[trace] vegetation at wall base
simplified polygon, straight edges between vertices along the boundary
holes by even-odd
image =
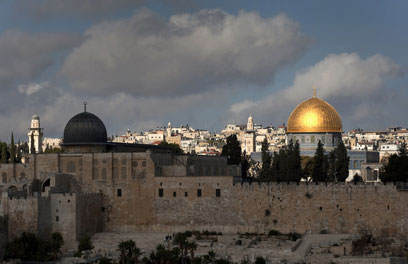
[[[36,261],[40,262],[53,261],[59,260],[62,256],[61,249],[64,243],[61,233],[53,233],[49,239],[45,240],[38,238],[35,234],[23,232],[20,237],[15,239],[6,245],[5,251],[5,255],[4,259],[19,259],[23,261]]]

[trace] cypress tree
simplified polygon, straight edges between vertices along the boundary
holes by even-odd
[[[347,179],[349,172],[349,158],[347,154],[347,150],[344,145],[343,141],[341,141],[335,150],[335,178],[334,180],[337,182],[343,182]]]
[[[278,170],[277,181],[286,181],[287,179],[287,172],[288,164],[287,155],[287,151],[284,149],[280,149],[278,155],[278,162],[279,166]]]
[[[15,163],[16,155],[15,150],[14,137],[12,132],[11,137],[10,152],[10,163]]]
[[[323,145],[319,139],[318,145],[313,159],[314,166],[313,169],[312,178],[314,182],[325,181],[327,180],[328,168],[328,162],[327,158],[324,154],[324,150]]]
[[[7,163],[7,144],[5,143],[1,143],[1,163]]]
[[[274,181],[279,181],[280,162],[280,158],[278,153],[275,151],[273,155],[273,157],[271,167],[271,180]]]
[[[221,156],[227,156],[228,160],[228,164],[233,165],[239,165],[241,162],[241,147],[236,135],[232,135],[227,138],[227,143],[223,147]]]
[[[327,180],[329,182],[334,182],[336,178],[336,150],[334,150],[329,153],[328,164],[329,162],[329,168]]]
[[[35,154],[36,153],[34,143],[34,135],[32,132],[30,138],[31,138],[30,147],[30,152],[31,154]]]
[[[291,145],[292,145],[291,149],[288,150],[291,152],[287,153],[288,155],[289,160],[288,169],[288,180],[290,181],[294,181],[296,182],[300,180],[302,176],[301,160],[300,153],[300,147],[298,142],[297,140],[293,146],[293,141]]]
[[[268,151],[269,150],[269,146],[266,136],[263,142],[261,150],[262,152],[262,166],[260,174],[260,181],[270,181],[271,179],[271,157]]]

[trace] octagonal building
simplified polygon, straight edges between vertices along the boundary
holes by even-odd
[[[316,97],[315,90],[313,96],[313,97],[299,104],[292,112],[289,117],[287,125],[287,138],[286,136],[287,144],[291,139],[300,143],[301,156],[313,156],[317,147],[318,142],[321,141],[324,145],[325,150],[330,152],[332,150],[342,141],[342,122],[340,117],[336,110],[328,103]]]

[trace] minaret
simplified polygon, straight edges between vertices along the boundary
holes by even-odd
[[[253,119],[251,115],[250,115],[248,119],[247,126],[247,130],[254,130],[254,128]]]
[[[171,137],[172,135],[172,127],[171,122],[169,122],[167,128],[167,137]]]
[[[40,120],[39,116],[36,114],[32,116],[31,125],[28,132],[28,139],[29,152],[32,153],[31,148],[31,141],[33,137],[34,148],[36,153],[41,153],[42,151],[43,134],[43,130],[40,126]]]

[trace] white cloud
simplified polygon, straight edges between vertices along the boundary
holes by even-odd
[[[18,86],[18,90],[20,94],[24,94],[28,96],[32,95],[41,91],[42,90],[46,89],[50,86],[49,82],[44,82],[40,83],[36,83],[22,84]]]
[[[304,53],[309,41],[302,33],[297,23],[282,14],[272,18],[263,18],[256,12],[241,12],[237,15],[232,15],[220,10],[203,10],[197,13],[174,15],[167,21],[145,9],[134,14],[131,18],[100,23],[85,31],[86,41],[68,56],[61,71],[75,90],[96,95],[124,92],[140,96],[173,96],[183,94],[192,94],[222,86],[230,86],[248,84],[263,86],[271,82],[275,74],[284,67],[297,61]]]
[[[363,125],[369,125],[368,122],[374,122],[384,119],[384,111],[381,107],[387,100],[387,93],[385,90],[385,81],[390,78],[394,78],[402,74],[401,67],[388,58],[378,54],[365,59],[361,58],[357,53],[343,53],[341,54],[330,54],[321,61],[296,75],[292,86],[272,94],[260,100],[247,100],[230,105],[230,119],[244,118],[251,112],[257,118],[264,123],[280,121],[285,122],[296,105],[312,96],[312,87],[316,85],[318,97],[325,100],[334,105],[343,117],[343,122]]]

